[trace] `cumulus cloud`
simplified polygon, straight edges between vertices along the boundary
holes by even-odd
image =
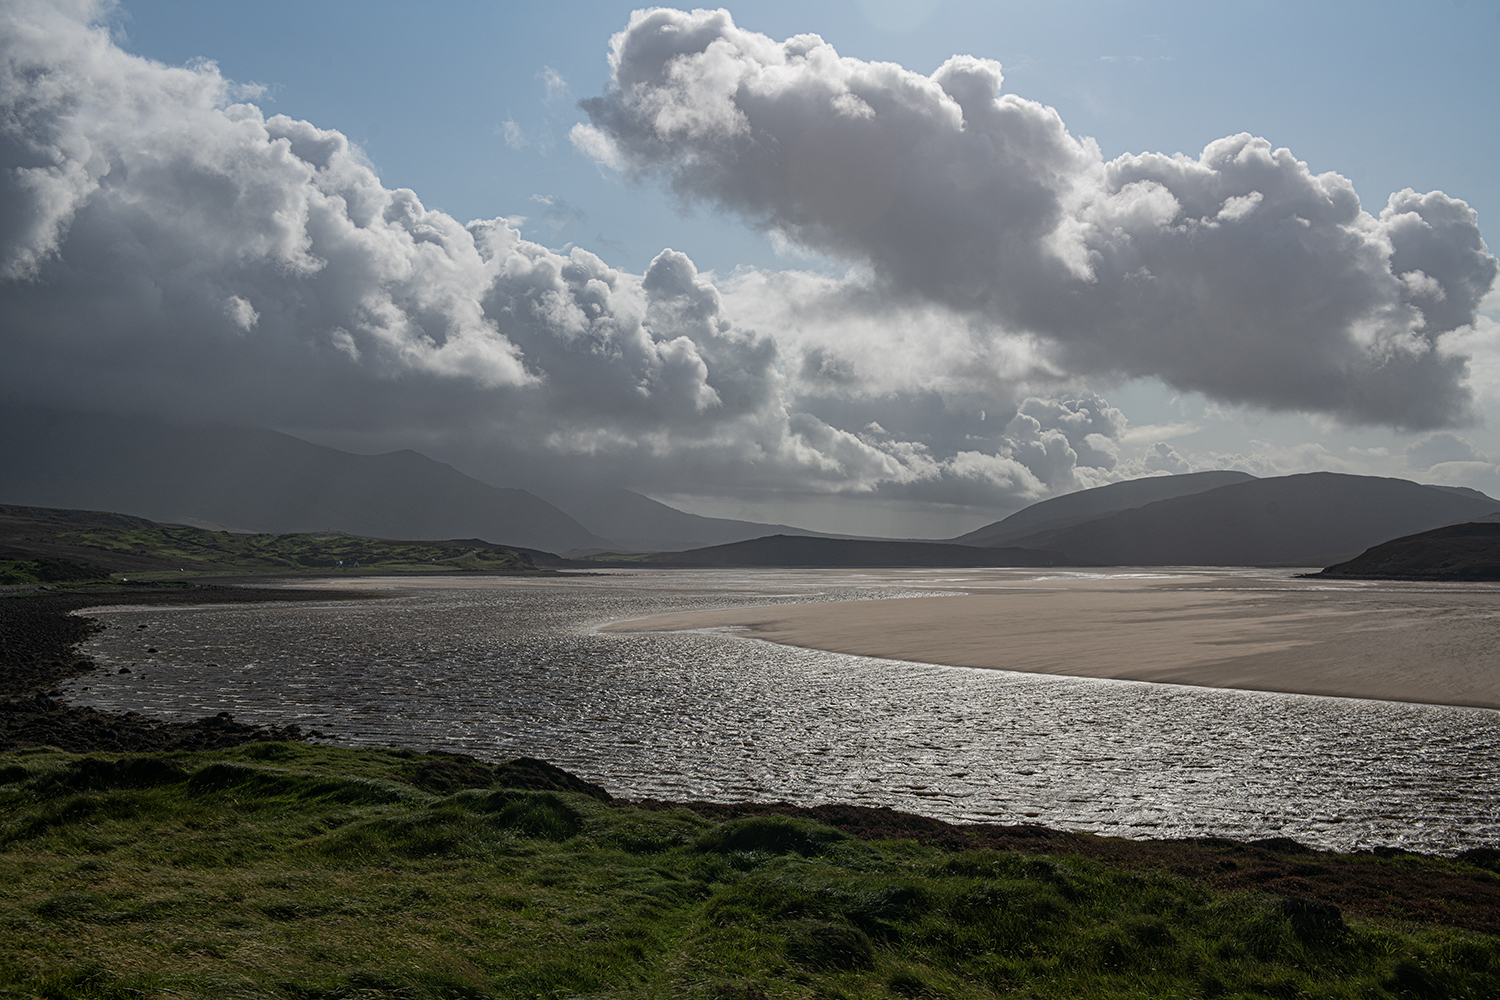
[[[1072,137],[1054,109],[1002,92],[1002,67],[990,60],[955,55],[931,76],[842,56],[815,34],[778,41],[737,27],[727,11],[639,10],[611,43],[611,87],[584,105],[590,120],[572,132],[577,148],[638,177],[662,175],[681,196],[727,209],[788,240],[869,268],[881,293],[897,303],[936,305],[983,326],[1001,342],[1033,337],[1051,365],[1076,375],[1151,377],[1225,402],[1326,414],[1344,421],[1416,429],[1462,424],[1472,418],[1464,354],[1436,349],[1442,335],[1467,328],[1498,270],[1467,204],[1440,193],[1397,192],[1376,215],[1364,210],[1350,182],[1335,173],[1314,174],[1288,151],[1245,133],[1217,140],[1196,157],[1142,153],[1105,162],[1093,140]]]
[[[683,254],[664,249],[643,275],[620,271],[582,248],[559,252],[523,238],[509,219],[461,222],[427,206],[410,190],[387,188],[358,148],[339,132],[260,110],[210,62],[171,68],[123,52],[95,20],[105,7],[80,0],[3,0],[0,9],[0,303],[6,317],[0,399],[10,404],[133,410],[281,426],[381,446],[404,442],[471,459],[471,466],[501,475],[535,465],[587,461],[618,483],[684,488],[870,492],[899,487],[942,499],[949,483],[991,505],[1015,504],[1070,480],[1073,465],[1107,459],[1111,429],[1037,399],[1018,417],[1024,386],[1008,374],[1031,366],[1021,337],[1011,357],[991,342],[963,345],[913,378],[883,366],[849,366],[849,342],[820,356],[818,335],[800,340],[771,312],[736,314],[724,293]],[[1004,433],[978,441],[960,434],[982,405]],[[805,276],[763,276],[791,309]],[[577,215],[561,198],[537,196],[544,222]],[[934,434],[921,417],[933,408],[953,408],[952,427]],[[965,374],[977,349],[984,353],[982,378]],[[912,359],[932,352],[914,337],[906,350]],[[566,84],[552,73],[543,80],[554,97]],[[865,431],[880,416],[897,432]],[[896,401],[868,407],[890,387]]]
[[[369,448],[416,446],[497,481],[586,464],[603,481],[670,492],[766,497],[819,491],[1005,509],[1056,493],[1192,462],[1161,445],[1150,459],[1121,459],[1136,444],[1124,415],[1086,387],[1088,375],[1151,372],[1206,391],[1232,403],[1292,406],[1412,426],[1462,418],[1466,399],[1455,381],[1484,336],[1470,314],[1494,273],[1467,208],[1440,195],[1401,195],[1379,220],[1350,207],[1339,178],[1318,177],[1262,143],[1234,140],[1203,159],[1143,158],[1106,164],[1046,109],[995,93],[1002,77],[994,63],[956,58],[930,80],[894,66],[841,59],[813,35],[779,43],[739,31],[724,13],[638,14],[614,46],[615,83],[573,135],[575,146],[609,167],[668,176],[684,195],[726,205],[802,246],[854,262],[845,276],[748,269],[717,279],[667,248],[640,274],[613,268],[582,247],[558,251],[522,237],[515,217],[461,222],[384,183],[358,148],[339,132],[264,111],[210,62],[172,68],[123,52],[96,21],[107,6],[87,0],[0,0],[0,403],[131,411],[274,426]],[[559,232],[579,216],[562,197],[534,198],[538,220]],[[1272,245],[1281,262],[1245,261],[1252,245]],[[1238,266],[1249,276],[1240,302],[1227,277]],[[557,101],[567,85],[553,73],[542,83]],[[1256,374],[1274,368],[1282,401]],[[1272,301],[1288,314],[1260,329]]]

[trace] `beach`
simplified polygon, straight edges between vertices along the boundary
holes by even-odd
[[[1484,614],[1494,590],[1411,587],[1416,596],[1380,596],[1381,586],[1355,584],[1328,605],[1312,583],[1265,571],[711,571],[623,570],[577,577],[362,578],[369,599],[87,609],[98,626],[76,650],[97,667],[58,686],[70,706],[183,723],[228,712],[238,724],[300,728],[344,745],[458,753],[482,759],[540,758],[630,799],[849,805],[893,809],[957,823],[1020,823],[1131,838],[1287,837],[1318,848],[1349,850],[1384,844],[1447,854],[1494,843],[1500,823],[1494,796],[1500,717],[1491,709],[1126,681],[863,656],[740,638],[705,626],[737,616],[751,622],[823,609],[873,615],[883,629],[915,611],[921,630],[978,598],[993,602],[1036,634],[1019,636],[1060,671],[1070,656],[1088,655],[1119,674],[1123,651],[1165,676],[1182,660],[1307,656],[1343,601],[1396,603],[1396,611],[1352,614],[1398,638],[1426,613]],[[651,619],[687,626],[689,631],[602,631],[607,625]],[[985,633],[956,621],[948,638],[968,637],[978,660]],[[918,632],[902,655],[931,657],[932,641]]]
[[[947,594],[890,599],[791,604],[662,615],[604,626],[611,632],[724,631],[786,645],[895,660],[1034,673],[1500,709],[1500,588],[1426,583],[1330,585],[1270,571],[1239,576],[1098,574],[1014,582],[982,573],[928,587]]]

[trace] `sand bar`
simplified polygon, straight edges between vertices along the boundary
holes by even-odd
[[[1327,591],[1299,583],[1278,589],[1106,579],[1035,588],[965,589],[952,596],[792,604],[665,615],[605,626],[607,631],[665,631],[727,629],[758,639],[834,652],[956,666],[1500,709],[1500,589],[1410,585]]]

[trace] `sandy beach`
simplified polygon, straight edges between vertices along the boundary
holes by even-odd
[[[1400,584],[1329,588],[1306,581],[1281,580],[1268,587],[1248,579],[1136,579],[1123,577],[1052,581],[1032,586],[963,586],[950,596],[810,603],[665,615],[608,625],[604,630],[628,632],[721,629],[772,642],[836,652],[954,666],[1500,709],[1500,588]]]

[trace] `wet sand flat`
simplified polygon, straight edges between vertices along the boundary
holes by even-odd
[[[1043,589],[1010,588],[931,597],[810,603],[664,615],[605,626],[606,631],[628,632],[724,629],[773,642],[840,653],[967,667],[1500,709],[1500,590],[1446,588],[1321,590],[1306,585],[1267,590],[1208,585],[1179,588],[1155,582],[1118,580],[1069,584]]]

